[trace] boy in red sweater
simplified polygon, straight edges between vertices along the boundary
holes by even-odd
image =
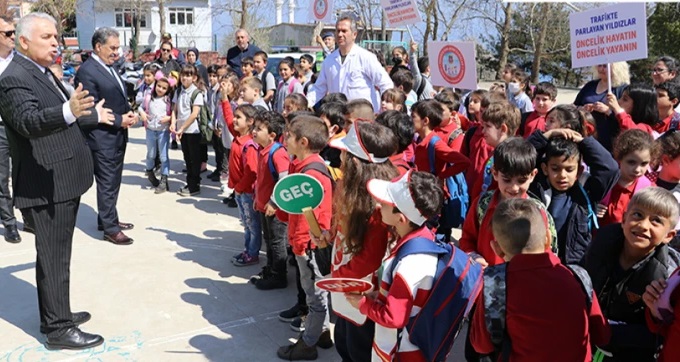
[[[592,361],[590,344],[602,346],[610,339],[610,331],[594,292],[590,297],[592,301],[589,309],[582,284],[570,270],[562,264],[556,255],[545,250],[550,248],[551,239],[548,227],[546,211],[540,209],[537,203],[521,199],[507,199],[500,203],[493,214],[492,226],[495,239],[492,243],[493,249],[508,262],[505,273],[505,330],[507,342],[503,342],[503,351],[494,351],[502,355],[508,355],[510,361],[550,361],[559,362]],[[485,314],[485,298],[487,293],[493,295],[493,289],[501,286],[485,285],[485,293],[480,293],[470,327],[471,342],[476,351],[483,354],[492,354],[494,350]]]
[[[255,211],[261,222],[264,240],[266,245],[267,264],[257,276],[251,279],[257,288],[263,290],[283,288],[287,288],[287,257],[285,236],[287,231],[287,224],[278,219],[273,212],[266,213],[270,200],[275,183],[288,174],[290,160],[285,149],[280,143],[276,142],[282,135],[285,127],[285,119],[279,113],[271,111],[260,112],[256,118],[252,134],[254,140],[260,147],[258,158],[258,170],[255,191]]]
[[[412,168],[405,156],[405,152],[408,147],[413,144],[414,132],[412,120],[406,113],[394,110],[390,110],[381,113],[376,118],[375,122],[384,126],[392,130],[397,139],[397,149],[396,153],[390,157],[390,161],[397,169],[400,175],[404,174]]]
[[[311,243],[309,226],[304,215],[289,214],[288,219],[288,239],[293,251],[300,273],[300,279],[301,285],[305,292],[309,311],[305,321],[305,329],[301,336],[296,343],[278,349],[277,354],[279,358],[292,361],[297,360],[314,360],[318,358],[316,346],[322,333],[328,334],[329,326],[328,299],[328,292],[315,286],[315,280],[319,280],[323,277],[318,268],[315,256],[311,249],[317,247]],[[313,177],[320,182],[324,190],[324,194],[321,204],[313,211],[322,231],[331,229],[332,205],[332,179],[319,152],[326,146],[328,139],[328,129],[325,123],[319,118],[312,116],[297,116],[290,122],[286,135],[286,144],[289,154],[297,158],[298,162],[293,165],[291,173],[303,173]]]
[[[442,105],[444,111],[441,125],[434,130],[438,136],[443,140],[453,149],[460,152],[463,143],[465,131],[469,129],[471,120],[456,111],[460,108],[460,96],[450,88],[446,88],[436,95],[434,99]]]
[[[506,139],[513,136],[516,132],[519,126],[521,117],[519,109],[505,100],[501,100],[490,104],[482,116],[482,130],[485,143],[493,149]],[[481,194],[489,190],[495,189],[497,186],[491,174],[493,162],[493,154],[485,162],[480,177],[477,178],[469,194],[470,199],[474,199]]]
[[[521,118],[522,120],[520,127],[517,132],[517,136],[521,136],[527,138],[537,130],[544,132],[545,130],[545,118],[548,112],[555,105],[557,93],[557,89],[551,82],[542,82],[537,84],[533,93],[533,99],[534,111],[530,113],[524,113]]]

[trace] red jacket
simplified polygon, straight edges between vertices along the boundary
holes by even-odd
[[[300,214],[288,214],[288,237],[289,243],[292,247],[294,254],[300,256],[304,255],[309,243],[310,239],[309,231],[310,229],[304,215]],[[331,226],[332,210],[332,184],[330,179],[325,175],[315,170],[308,170],[304,173],[317,179],[321,184],[324,190],[324,195],[321,204],[314,210],[314,214],[322,230],[330,230]],[[304,167],[313,162],[318,162],[325,164],[323,159],[317,154],[313,154],[298,163],[290,163],[294,166],[291,174],[300,173]]]
[[[673,322],[669,325],[664,325],[652,317],[652,316],[648,308],[646,308],[646,317],[648,329],[653,333],[659,334],[663,337],[664,341],[663,347],[659,356],[656,362],[669,362],[680,361],[680,304],[677,303],[680,299],[680,288],[676,287],[671,294],[670,299],[671,305],[673,308]],[[677,270],[670,274],[672,275],[676,274]]]
[[[474,186],[476,180],[481,177],[484,167],[484,165],[487,160],[493,153],[493,147],[489,146],[484,139],[481,125],[477,125],[474,134],[471,136],[469,146],[463,142],[461,149],[461,153],[469,158],[471,165],[467,170],[465,176],[469,190]]]
[[[485,191],[489,191],[498,189],[498,185],[497,181],[492,177],[491,182],[486,190],[482,190],[484,183],[484,172],[481,174],[475,181],[471,188],[469,188],[469,192],[468,194],[471,199],[473,199],[479,196]],[[486,164],[493,161],[490,156],[484,163],[483,171],[486,167]]]
[[[574,362],[579,361],[588,362],[592,360],[590,343],[602,346],[607,344],[610,338],[611,332],[600,308],[596,295],[593,292],[591,310],[587,310],[586,300],[582,286],[570,270],[561,264],[559,258],[551,252],[541,254],[520,254],[513,257],[506,272],[506,329],[512,344],[510,361],[533,362]],[[477,352],[487,354],[494,350],[484,316],[484,293],[480,293],[470,327],[470,342]]]
[[[394,155],[389,158],[391,163],[396,167],[399,173],[399,176],[402,176],[411,169],[411,168],[406,159],[404,153],[401,153]]]
[[[336,250],[334,257],[331,276],[335,278],[363,278],[378,270],[381,264],[386,252],[389,239],[389,233],[388,226],[382,222],[382,218],[380,210],[376,209],[368,220],[368,225],[364,237],[364,246],[360,253],[352,255],[345,254],[341,248],[337,248],[338,244],[336,244]],[[342,229],[337,231],[335,243],[342,243],[344,238],[342,235]]]
[[[443,179],[447,177],[453,176],[467,169],[470,164],[470,160],[459,152],[455,151],[446,145],[445,141],[441,140],[435,144],[435,163],[434,167],[435,173],[439,178]],[[418,171],[428,172],[432,171],[429,159],[428,148],[429,141],[435,136],[436,132],[430,132],[424,139],[417,144],[415,148],[415,166]]]
[[[496,207],[500,201],[500,191],[495,191],[492,197],[482,220],[481,225],[479,224],[477,210],[480,197],[476,197],[471,204],[465,219],[462,230],[462,234],[459,243],[460,249],[468,253],[475,252],[481,255],[487,262],[491,266],[504,263],[504,259],[499,257],[494,251],[491,246],[491,241],[494,238],[490,223]],[[527,198],[526,194],[523,198]]]
[[[616,118],[619,122],[620,127],[622,132],[629,129],[640,129],[645,131],[652,135],[656,132],[660,134],[667,132],[670,128],[671,120],[675,111],[672,114],[653,126],[650,126],[644,123],[635,123],[631,116],[624,111],[616,114]]]
[[[269,165],[269,153],[274,143],[273,143],[264,148],[260,149],[258,157],[258,164],[257,179],[255,189],[255,202],[254,206],[256,211],[264,212],[265,208],[271,197],[275,183]],[[274,167],[279,176],[279,179],[284,177],[288,172],[290,160],[287,151],[282,145],[273,155],[273,161]]]
[[[534,111],[527,117],[525,124],[524,130],[518,130],[518,136],[520,135],[520,131],[524,139],[526,139],[533,133],[537,130],[540,130],[541,132],[545,132],[545,116],[538,115],[538,112]]]
[[[247,135],[234,138],[229,158],[229,170],[228,187],[233,189],[237,193],[253,193],[257,176],[258,160],[258,145],[252,140],[252,136],[249,134]]]

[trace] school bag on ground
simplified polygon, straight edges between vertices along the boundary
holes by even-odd
[[[508,263],[486,267],[483,273],[484,287],[483,285],[484,307],[484,316],[485,324],[491,338],[494,349],[495,358],[491,356],[484,357],[481,361],[484,362],[499,361],[506,362],[510,360],[510,356],[512,349],[512,344],[507,332],[506,319],[507,304],[506,275]],[[581,286],[586,298],[586,306],[589,314],[592,304],[593,288],[591,279],[586,270],[580,266],[570,264],[565,266],[570,270]]]
[[[205,100],[204,103],[201,107],[196,121],[198,125],[199,131],[201,135],[201,144],[211,144],[213,135],[212,117],[207,106]],[[193,104],[195,100],[199,95],[203,96],[202,92],[198,89],[193,91],[190,100],[191,108],[193,111]]]
[[[426,238],[419,237],[407,241],[400,249],[392,262],[387,277],[391,285],[395,266],[407,255],[418,254],[437,254],[438,258],[436,271],[431,289],[428,297],[420,311],[415,317],[410,318],[405,327],[409,333],[409,341],[419,348],[428,361],[434,362],[445,361],[461,328],[463,320],[468,316],[470,310],[482,288],[482,269],[481,265],[471,260],[467,254],[458,248],[452,243],[438,243]],[[398,330],[397,350],[401,342],[403,331]]]
[[[463,171],[445,179],[446,189],[448,193],[444,199],[440,220],[440,224],[452,228],[462,226],[470,203],[467,185]],[[435,134],[430,140],[427,147],[430,167],[430,172],[436,176],[435,163],[435,145],[441,139]],[[454,130],[452,137],[456,132]]]

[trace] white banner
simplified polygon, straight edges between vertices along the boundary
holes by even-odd
[[[570,14],[570,31],[572,68],[584,67],[629,60],[648,58],[646,16],[646,7],[644,3],[627,3],[614,5],[577,13]]]
[[[477,89],[477,74],[476,67],[475,42],[450,42],[428,41],[428,49],[432,84],[438,86],[453,87],[465,89]]]
[[[310,9],[311,18],[316,21],[323,22],[332,22],[332,17],[334,8],[333,0],[313,0]]]
[[[421,17],[415,0],[381,0],[381,4],[386,16],[388,24],[393,27],[414,24],[421,22]]]

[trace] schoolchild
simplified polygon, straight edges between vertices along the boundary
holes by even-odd
[[[676,131],[669,131],[654,141],[654,158],[653,165],[656,169],[660,168],[655,182],[657,186],[661,187],[672,192],[680,204],[680,132]],[[673,240],[672,245],[677,249],[680,245],[680,241],[677,235]],[[680,230],[680,220],[674,229]]]
[[[473,187],[477,179],[481,177],[483,172],[485,163],[493,152],[493,147],[486,144],[483,134],[483,127],[481,127],[482,117],[486,107],[490,105],[490,99],[486,90],[475,90],[469,95],[468,114],[471,122],[471,126],[467,131],[460,149],[461,153],[470,159],[472,166],[465,172],[465,176],[469,190]]]
[[[585,296],[583,284],[552,252],[546,252],[550,247],[550,238],[545,210],[541,210],[536,203],[525,199],[506,199],[499,204],[493,214],[491,225],[494,237],[491,245],[498,255],[506,261],[503,287],[499,285],[485,285],[485,293],[480,293],[471,323],[470,340],[476,351],[486,355],[494,353],[507,356],[509,361],[541,361],[592,362],[591,345],[604,345],[609,341],[610,331],[594,292],[590,290],[591,296]],[[491,310],[486,310],[496,307],[495,303],[486,299],[493,296],[496,288],[504,288],[499,293],[505,294],[505,328],[494,332],[506,333],[501,350],[495,350],[488,327]]]
[[[279,348],[277,352],[278,357],[285,360],[314,360],[318,358],[317,343],[326,342],[326,337],[330,337],[328,302],[328,292],[315,286],[315,281],[320,280],[323,276],[319,270],[315,254],[311,249],[318,247],[311,242],[309,225],[303,215],[289,214],[288,219],[288,240],[294,254],[300,273],[300,281],[302,288],[305,292],[309,313],[304,321],[305,328],[297,342],[293,344]],[[295,157],[298,161],[291,164],[292,173],[303,173],[315,178],[321,183],[324,193],[321,204],[314,210],[314,214],[322,230],[330,230],[332,213],[332,180],[319,153],[328,142],[328,130],[325,123],[319,118],[312,116],[298,116],[288,125],[285,144],[290,155]],[[317,169],[311,165],[315,163],[324,168]]]
[[[607,104],[612,112],[614,113],[622,131],[629,129],[640,129],[647,132],[651,135],[658,134],[657,128],[662,129],[663,127],[659,114],[659,109],[657,103],[657,92],[653,87],[641,84],[634,84],[624,88],[620,99],[617,100],[616,96],[612,93],[607,93]]]
[[[642,297],[648,285],[654,281],[668,278],[680,264],[680,253],[670,247],[668,243],[676,233],[673,226],[677,223],[679,211],[677,200],[670,192],[658,187],[648,187],[635,194],[629,204],[622,223],[609,225],[603,228],[598,232],[589,249],[585,259],[585,266],[592,280],[593,288],[597,295],[605,317],[609,320],[612,332],[612,337],[609,344],[600,348],[613,356],[604,358],[603,361],[655,361],[655,354],[660,343],[660,339],[646,327],[646,307]]]
[[[240,95],[243,101],[254,106],[261,107],[265,110],[270,110],[269,106],[266,102],[261,96],[262,86],[262,82],[258,78],[254,76],[250,76],[242,79],[240,83]]]
[[[266,69],[268,61],[268,56],[266,52],[261,51],[254,53],[253,60],[253,64],[255,75],[261,82],[261,96],[264,102],[268,105],[268,110],[273,102],[276,89],[276,81],[274,75],[269,72]]]
[[[413,91],[414,78],[413,74],[407,69],[399,69],[399,70],[391,74],[391,78],[394,84],[394,88],[398,89],[403,91],[406,96],[405,104],[407,112],[410,112],[411,108],[418,100],[417,94]]]
[[[307,100],[304,95],[298,93],[294,93],[285,97],[283,109],[281,113],[284,118],[290,113],[298,111],[305,111],[309,109]]]
[[[537,84],[533,92],[533,102],[534,112],[522,112],[522,121],[518,130],[517,135],[527,138],[536,130],[545,131],[545,117],[555,104],[557,95],[557,89],[551,82],[542,82]]]
[[[274,100],[273,110],[282,113],[284,109],[284,105],[286,97],[292,94],[297,93],[303,96],[303,88],[301,83],[297,80],[295,70],[295,64],[293,58],[289,57],[285,57],[279,64],[279,75],[281,76],[281,80],[278,84]]]
[[[329,130],[329,143],[338,138],[344,137],[345,135],[344,127],[346,122],[345,117],[347,110],[346,106],[342,103],[336,102],[325,102],[319,109],[316,115],[325,122]],[[341,151],[328,145],[319,154],[331,168],[338,169],[341,167]],[[337,171],[341,174],[340,170]]]
[[[519,108],[521,113],[526,113],[533,112],[534,108],[531,99],[531,90],[529,82],[529,76],[522,70],[518,69],[513,72],[511,81],[507,83],[507,90],[510,103]]]
[[[393,165],[397,167],[400,175],[404,174],[412,168],[412,167],[404,152],[413,144],[414,132],[413,122],[409,116],[402,112],[394,110],[384,112],[378,115],[375,121],[376,123],[381,124],[392,130],[397,139],[397,148],[394,155],[390,156],[390,160]]]
[[[234,137],[229,125],[233,125],[233,112],[237,106],[236,102],[240,96],[240,82],[238,77],[234,72],[220,77],[220,85],[219,98],[216,105],[216,128],[215,132],[219,135],[225,148],[224,163],[224,171],[219,180],[223,182],[223,188],[228,186],[229,161]],[[232,190],[230,195],[221,201],[231,208],[237,208],[237,204],[235,200],[235,194]],[[225,102],[228,107],[225,112]],[[225,180],[228,185],[224,185]]]
[[[390,110],[396,110],[407,114],[407,109],[405,104],[406,98],[406,94],[402,90],[395,88],[390,88],[383,92],[381,99],[381,107],[380,112],[384,112]]]
[[[241,70],[243,74],[243,78],[248,77],[253,75],[254,67],[254,61],[252,57],[244,57],[241,61]]]
[[[345,131],[347,132],[349,128],[354,121],[359,119],[364,120],[373,121],[375,117],[375,114],[370,101],[363,99],[355,99],[347,102],[347,107],[348,113],[346,117]]]
[[[314,59],[311,55],[307,54],[300,55],[299,64],[301,72],[304,76],[306,82],[303,82],[303,88],[311,81],[314,74],[313,70],[314,66]]]
[[[622,222],[624,213],[630,200],[635,193],[654,184],[645,174],[649,168],[653,143],[653,137],[641,129],[631,129],[622,133],[615,139],[613,151],[615,160],[619,163],[620,176],[617,182],[610,191],[597,206],[598,210],[599,226]]]
[[[675,110],[680,101],[680,83],[676,80],[671,80],[655,85],[655,89],[657,93],[657,102],[660,122],[655,125],[654,129],[659,135],[670,130],[677,130],[680,126],[680,115]]]
[[[417,316],[432,288],[437,262],[437,256],[433,254],[413,254],[403,257],[396,266],[391,267],[399,250],[413,238],[424,238],[435,241],[435,236],[426,224],[426,220],[438,214],[443,201],[443,192],[436,177],[426,172],[409,172],[392,181],[374,179],[368,182],[367,190],[379,204],[382,221],[396,230],[399,239],[390,246],[388,254],[383,261],[378,274],[379,288],[367,294],[346,294],[347,301],[363,315],[375,322],[375,332],[372,355],[372,361],[425,361],[425,357],[418,347],[409,341],[408,331],[405,327],[409,319]],[[388,275],[388,270],[392,270],[392,275]]]
[[[207,97],[209,113],[213,116],[212,123],[214,132],[211,142],[215,155],[215,159],[216,169],[206,177],[215,182],[220,182],[222,175],[226,176],[228,168],[228,154],[225,158],[226,150],[223,142],[220,124],[225,122],[219,119],[224,117],[223,116],[220,104],[220,77],[218,73],[221,66],[212,63],[207,69],[208,78],[209,84]],[[230,148],[231,139],[228,139]],[[231,135],[228,131],[226,134]]]

